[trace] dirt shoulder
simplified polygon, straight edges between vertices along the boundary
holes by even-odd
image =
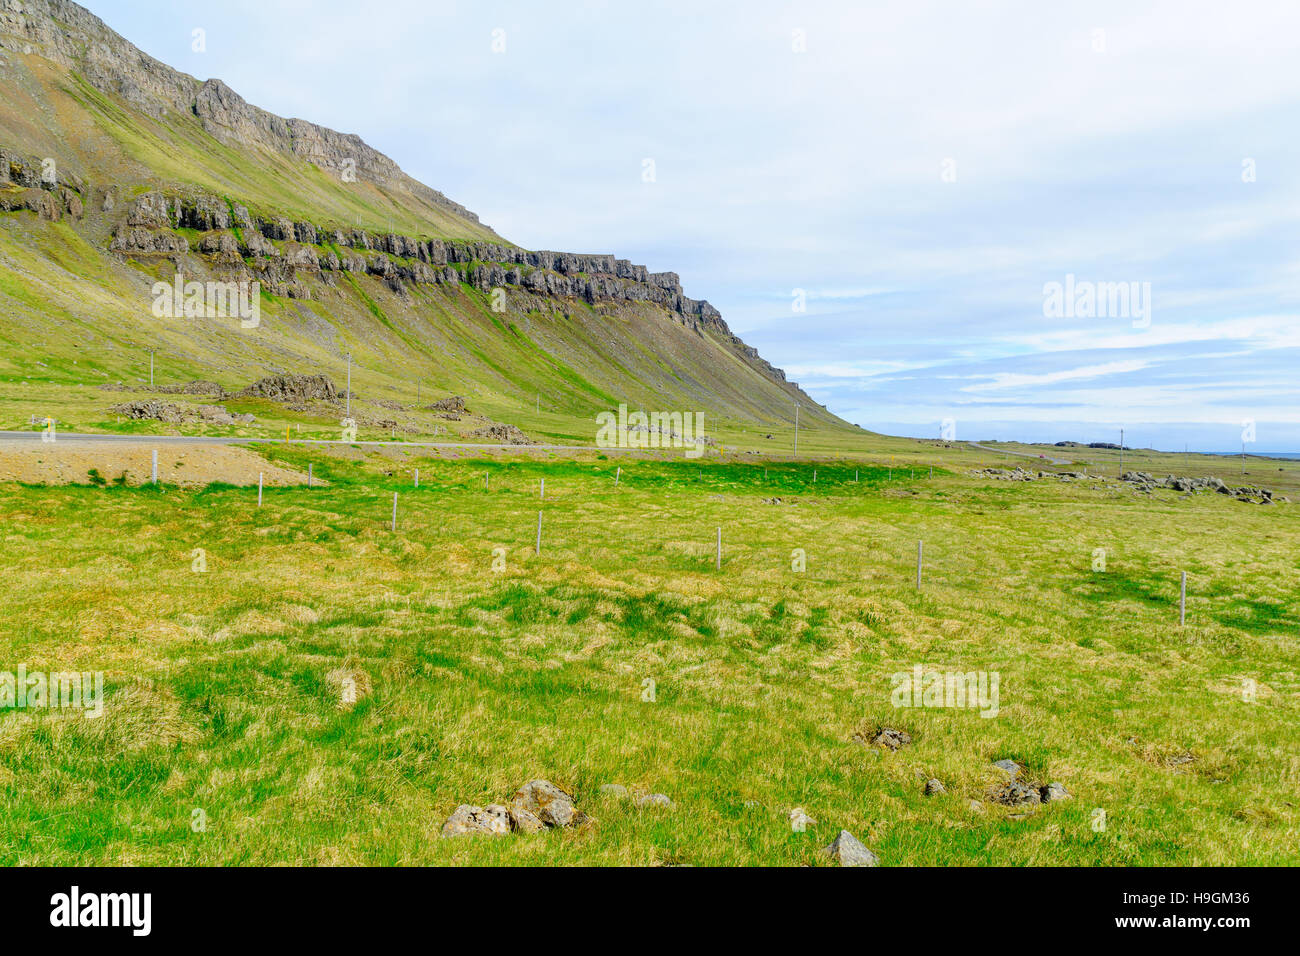
[[[127,484],[135,485],[149,482],[151,478],[151,453],[157,449],[159,478],[162,483],[197,488],[215,482],[255,487],[261,472],[265,486],[292,486],[306,483],[306,475],[274,465],[242,446],[212,444],[161,445],[142,438],[139,442],[110,441],[102,442],[87,441],[42,443],[26,441],[0,441],[0,482],[22,482],[38,484],[91,484],[90,470],[94,469],[106,481],[113,482],[125,474]]]

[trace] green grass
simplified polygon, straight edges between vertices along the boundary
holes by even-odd
[[[298,445],[264,449],[277,464],[313,469],[329,488],[267,489],[261,510],[250,488],[0,487],[6,553],[0,584],[9,596],[0,668],[103,670],[108,699],[102,719],[30,710],[0,713],[0,863],[395,863],[803,865],[845,827],[892,865],[1057,865],[1294,864],[1298,859],[1294,741],[1300,685],[1296,670],[1297,520],[1290,506],[1248,509],[1220,496],[1116,495],[1114,484],[985,484],[951,468],[913,478],[881,461],[842,466],[814,463],[672,462],[621,457],[444,459],[373,453],[355,460]],[[567,787],[597,823],[579,832],[442,840],[438,828],[457,804],[501,802],[535,776]],[[916,667],[1000,674],[1000,713],[988,720],[972,709],[893,708],[890,675]],[[1003,756],[1022,762],[1037,781],[1062,781],[1076,798],[1022,815],[987,802]],[[598,791],[611,781],[670,795],[673,811],[638,811]],[[852,737],[883,725],[908,730],[915,742],[894,754],[854,744]],[[338,674],[352,675],[365,690],[354,707],[340,705]],[[1190,570],[1187,627],[1177,627],[1178,572]],[[795,834],[784,814],[798,805],[819,822]],[[914,588],[915,540],[926,541],[924,587]],[[724,568],[714,569],[715,527],[723,527]],[[948,795],[922,796],[927,777],[943,779]],[[534,555],[537,510],[544,511],[543,553]],[[1108,549],[1107,572],[1090,571],[1096,547]],[[205,549],[208,572],[191,571],[193,548]],[[393,491],[399,492],[399,530],[388,530]],[[792,549],[806,550],[807,571],[791,571]],[[491,571],[495,549],[504,548],[505,571]],[[196,809],[206,814],[207,830],[190,828]]]

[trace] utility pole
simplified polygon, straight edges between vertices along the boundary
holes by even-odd
[[[1123,464],[1124,442],[1124,429],[1121,428],[1120,457],[1120,475],[1122,478],[1123,472]]]

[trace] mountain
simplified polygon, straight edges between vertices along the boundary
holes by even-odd
[[[685,296],[676,273],[655,273],[615,256],[524,250],[499,236],[466,207],[412,178],[358,137],[259,110],[218,79],[202,81],[172,69],[135,48],[87,10],[67,0],[0,0],[0,343],[0,380],[15,385],[0,396],[0,427],[13,428],[57,410],[66,426],[99,427],[109,418],[93,386],[142,383],[152,353],[162,381],[209,380],[238,387],[266,374],[323,372],[341,381],[351,354],[358,403],[410,403],[418,383],[421,395],[471,395],[484,415],[523,426],[536,436],[592,442],[594,414],[618,406],[702,412],[723,434],[782,429],[801,405],[801,429],[851,432],[737,337],[709,303]],[[258,283],[256,327],[226,317],[159,313],[159,288],[196,283]]]

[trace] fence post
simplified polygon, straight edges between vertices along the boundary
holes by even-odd
[[[540,486],[539,499],[544,501],[545,491],[545,478],[541,477]]]
[[[419,487],[419,470],[417,467],[414,471],[414,487],[417,488]]]
[[[918,540],[917,556],[916,587],[918,590],[921,588],[922,580],[923,550],[923,541]]]
[[[309,490],[313,485],[313,467],[311,463],[309,463],[308,478],[308,484]]]
[[[617,466],[616,473],[615,487],[618,488],[619,482],[621,475],[621,466]]]
[[[155,486],[158,482],[158,453],[155,448],[152,452],[151,481]]]
[[[1187,581],[1187,572],[1183,571],[1181,575],[1180,602],[1180,627],[1185,626],[1186,587]]]

